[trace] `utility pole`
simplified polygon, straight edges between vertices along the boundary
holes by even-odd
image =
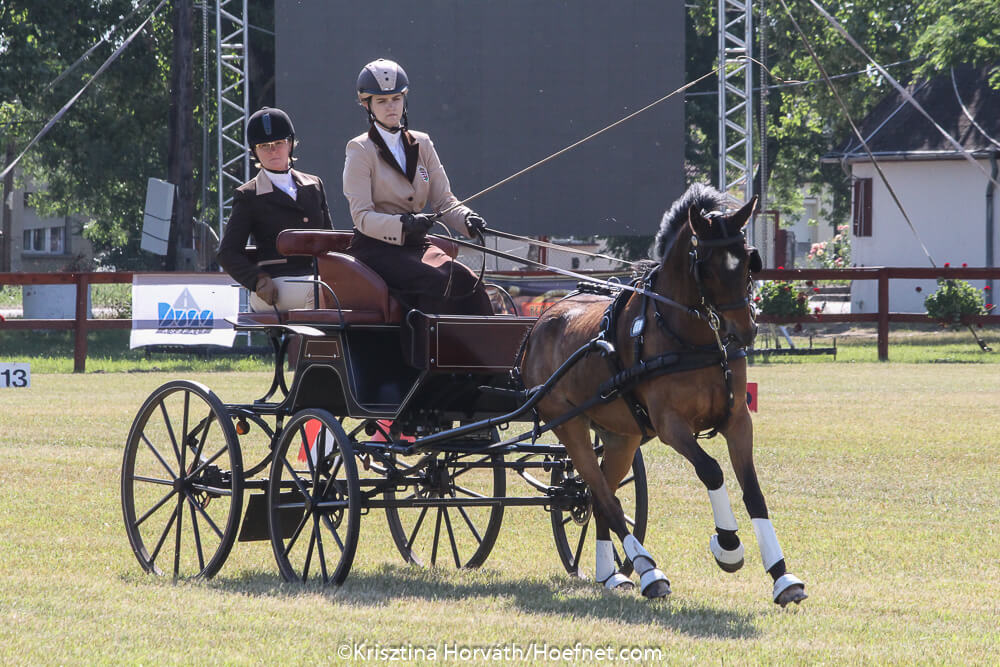
[[[171,94],[169,112],[168,181],[175,185],[177,194],[169,237],[166,264],[167,270],[194,270],[195,253],[193,247],[194,192],[193,168],[194,164],[193,77],[194,31],[193,10],[193,0],[174,0],[174,10],[172,19],[174,40],[171,68]]]

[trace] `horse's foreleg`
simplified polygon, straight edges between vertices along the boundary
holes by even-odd
[[[798,603],[807,597],[804,591],[804,582],[786,571],[786,563],[772,523],[769,518],[766,503],[756,473],[752,457],[753,437],[752,423],[746,409],[734,413],[724,434],[726,438],[731,460],[743,493],[744,503],[751,518],[751,522],[760,548],[763,566],[774,581],[773,592],[773,601],[783,607],[792,602]]]
[[[730,503],[721,465],[701,447],[686,425],[679,420],[671,420],[665,416],[656,427],[661,440],[669,443],[680,453],[691,462],[698,477],[706,487],[712,509],[715,526],[715,532],[710,539],[710,551],[720,568],[728,572],[734,572],[740,569],[744,562],[744,547],[737,534],[738,525]]]

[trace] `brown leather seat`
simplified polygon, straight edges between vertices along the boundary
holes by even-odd
[[[340,313],[343,313],[343,322],[351,324],[376,324],[401,322],[405,310],[391,294],[383,279],[374,270],[346,253],[354,232],[327,230],[284,230],[277,237],[277,250],[285,256],[303,255],[316,257],[320,279],[330,287],[336,295],[335,300],[325,288],[320,288],[320,308],[315,311],[289,310],[288,321],[302,324],[341,323]],[[430,241],[454,259],[458,253],[458,245],[442,238],[429,237]]]

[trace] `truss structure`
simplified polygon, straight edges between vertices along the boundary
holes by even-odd
[[[248,37],[248,21],[247,0],[215,0],[216,18],[215,42],[216,64],[217,152],[218,196],[218,230],[220,239],[232,205],[232,197],[226,195],[235,187],[241,185],[249,179],[250,167],[249,155],[244,145],[244,123],[249,114]]]
[[[718,83],[719,191],[728,192],[747,202],[753,194],[753,184],[752,65],[751,61],[753,29],[752,22],[752,0],[718,0],[718,62],[723,66],[719,72]]]

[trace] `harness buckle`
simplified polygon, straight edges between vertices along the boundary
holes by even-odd
[[[644,315],[638,315],[633,321],[631,326],[630,333],[631,337],[636,338],[641,336],[644,330],[646,321]]]

